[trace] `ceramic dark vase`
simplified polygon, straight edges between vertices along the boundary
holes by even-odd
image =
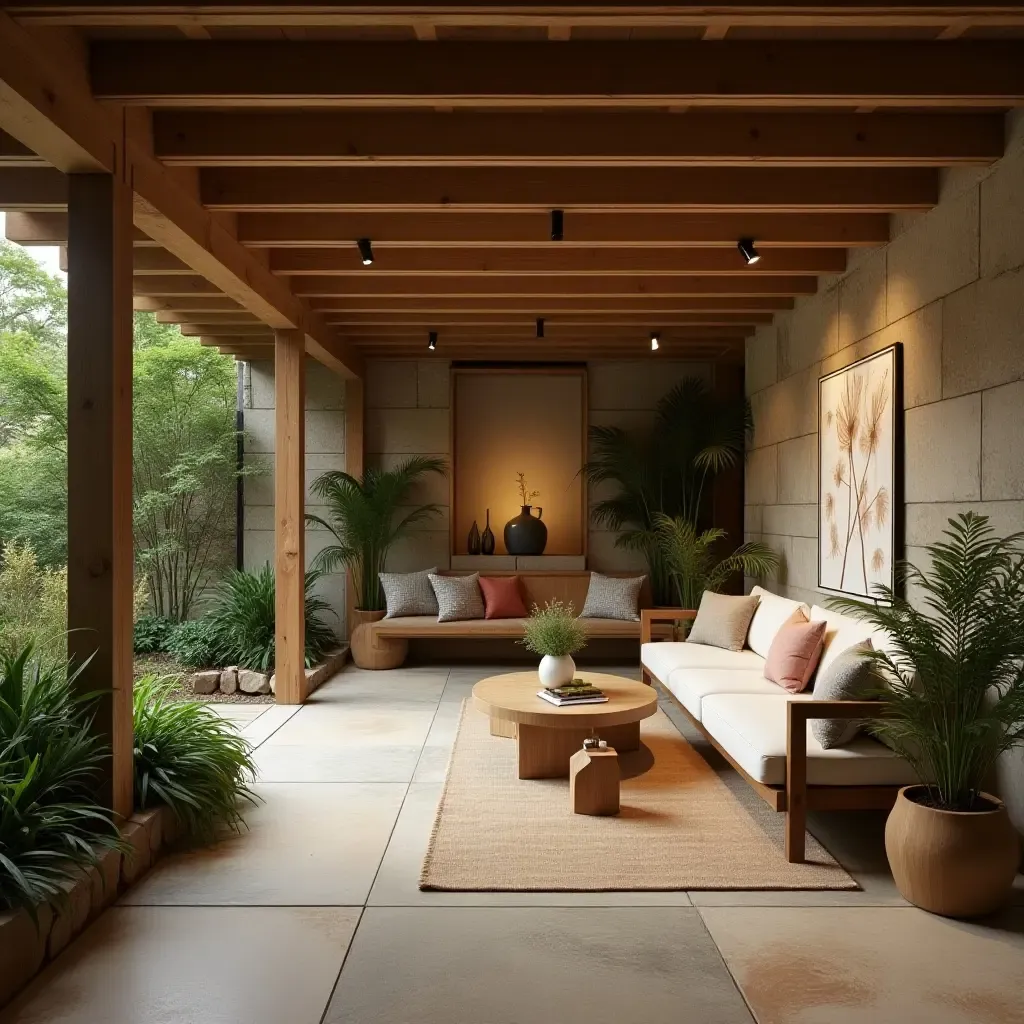
[[[513,518],[504,526],[504,540],[506,549],[510,555],[522,556],[542,554],[546,545],[548,536],[547,528],[541,519],[543,509],[538,507],[536,518],[532,514],[532,506],[524,505],[519,516]]]
[[[494,555],[496,543],[495,538],[489,524],[489,509],[487,509],[485,527],[481,539],[480,552],[484,555]]]
[[[470,555],[476,555],[480,554],[481,548],[481,535],[476,520],[474,520],[467,538],[467,553]]]

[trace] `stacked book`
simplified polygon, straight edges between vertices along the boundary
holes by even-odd
[[[574,679],[571,683],[555,688],[546,688],[539,690],[537,696],[559,707],[581,704],[593,704],[607,702],[608,698],[601,690],[580,679]]]

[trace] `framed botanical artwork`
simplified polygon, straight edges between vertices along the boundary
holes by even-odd
[[[818,588],[860,598],[874,598],[877,584],[896,588],[895,563],[903,558],[903,414],[902,345],[898,343],[819,379]]]

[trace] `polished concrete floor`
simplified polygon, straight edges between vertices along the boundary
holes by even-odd
[[[544,894],[421,893],[417,880],[462,701],[487,668],[413,668],[367,674],[350,667],[322,687],[305,707],[220,706],[257,747],[262,804],[249,814],[250,832],[205,851],[167,858],[75,942],[2,1016],[2,1024],[479,1024],[619,1024],[624,1021],[664,1024],[1019,1024],[1024,1020],[1024,898],[991,922],[965,924],[935,918],[906,905],[892,886],[881,845],[883,817],[872,814],[816,816],[810,827],[862,885],[860,892],[731,892]]]

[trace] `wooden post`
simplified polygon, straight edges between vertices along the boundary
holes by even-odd
[[[74,174],[69,176],[68,221],[68,598],[69,654],[78,665],[92,658],[77,682],[79,692],[102,692],[95,711],[95,727],[111,746],[112,756],[103,780],[101,799],[123,817],[133,810],[133,725],[132,716],[133,658],[132,407],[132,191],[119,177],[107,174]]]
[[[304,664],[304,609],[305,537],[304,511],[305,397],[305,359],[303,334],[297,331],[278,331],[275,336],[275,565],[276,591],[276,701],[281,704],[301,704],[306,696]]]
[[[365,455],[364,438],[365,416],[364,385],[360,378],[351,378],[345,381],[345,407],[346,423],[345,456],[346,471],[361,480],[365,467]],[[348,572],[346,586],[346,619],[348,634],[350,638],[354,627],[352,612],[357,607],[357,597],[355,583],[351,572]]]

